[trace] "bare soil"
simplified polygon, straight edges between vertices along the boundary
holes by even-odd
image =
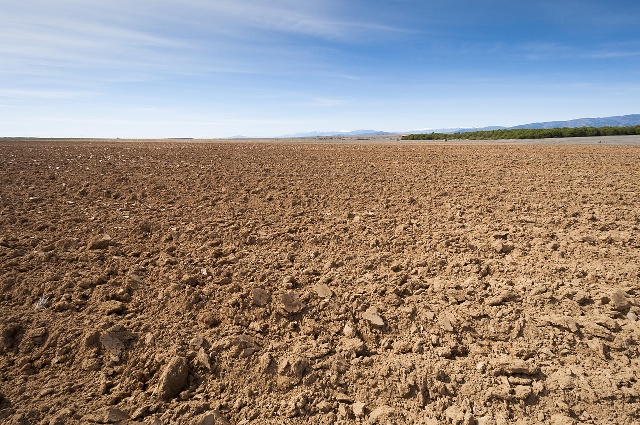
[[[640,237],[640,148],[636,146],[504,144],[354,143],[230,143],[0,140],[0,422],[10,424],[120,423],[125,424],[511,424],[631,424],[640,422]]]

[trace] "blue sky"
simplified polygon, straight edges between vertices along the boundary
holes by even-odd
[[[121,0],[0,0],[0,136],[73,137],[185,137],[206,138],[234,136],[269,137],[298,132],[368,129],[402,131],[430,128],[473,127],[640,113],[640,1],[561,0],[546,1],[380,0],[137,0],[133,2]]]

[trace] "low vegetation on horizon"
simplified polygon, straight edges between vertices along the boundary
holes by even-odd
[[[632,135],[640,135],[640,125],[635,126],[580,127],[572,128],[530,129],[503,129],[487,131],[480,131],[449,133],[437,133],[411,134],[403,136],[401,140],[489,140],[512,139],[532,139],[555,138],[578,137],[603,136]]]

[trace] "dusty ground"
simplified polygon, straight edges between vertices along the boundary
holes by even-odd
[[[635,423],[640,422],[640,321],[640,147],[615,146],[554,146],[519,144],[313,144],[65,142],[14,142],[0,140],[0,422],[8,424],[125,423],[166,424],[293,424],[378,423],[382,424]]]

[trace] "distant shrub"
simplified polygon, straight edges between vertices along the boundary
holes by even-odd
[[[481,131],[450,133],[436,133],[414,134],[406,135],[401,138],[404,140],[442,140],[446,139],[457,140],[488,140],[511,139],[531,139],[554,138],[579,137],[609,136],[616,135],[640,135],[640,125],[636,126],[620,127],[609,126],[605,127],[588,127],[540,129],[506,129],[487,131]]]

